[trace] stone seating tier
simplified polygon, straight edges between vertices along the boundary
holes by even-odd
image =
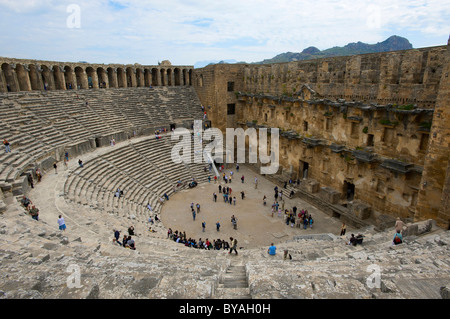
[[[98,144],[105,145],[114,136],[118,141],[134,134],[152,134],[155,129],[164,127],[168,128],[171,123],[181,124],[186,119],[191,121],[202,118],[200,103],[192,87],[177,87],[165,88],[160,87],[151,89],[144,88],[74,91],[20,92],[4,93],[0,95],[0,120],[2,137],[9,140],[13,154],[3,154],[0,158],[0,182],[3,190],[10,189],[8,183],[12,183],[27,169],[41,166],[42,170],[51,169],[52,162],[61,160],[64,150],[69,146],[76,145],[70,150],[76,154],[84,153]],[[84,150],[80,152],[76,152],[77,147]]]
[[[330,234],[300,237],[277,246],[277,256],[267,255],[267,247],[239,249],[239,256],[229,256],[226,251],[202,250],[187,247],[167,239],[165,229],[159,223],[152,226],[158,232],[150,233],[145,231],[149,224],[136,216],[124,215],[97,210],[77,204],[66,203],[60,208],[78,212],[70,216],[70,232],[65,233],[55,230],[55,225],[44,218],[37,223],[24,213],[22,208],[9,207],[7,214],[0,222],[0,239],[7,244],[0,247],[0,288],[3,298],[110,298],[114,299],[133,298],[189,298],[201,299],[218,298],[288,299],[337,298],[368,299],[441,298],[439,287],[449,285],[448,246],[450,242],[450,232],[440,230],[423,235],[407,237],[402,245],[391,246],[393,227],[381,232],[375,232],[373,228],[363,229],[366,238],[361,246],[347,246],[343,238]],[[136,226],[136,239],[138,250],[134,251],[112,244],[112,229],[129,224],[131,219]],[[67,286],[67,272],[70,265],[78,265],[82,274],[82,288],[72,289]],[[381,278],[378,287],[370,287],[367,282],[374,265],[379,267]],[[283,252],[286,248],[293,259],[283,259]],[[119,228],[123,237],[127,229]]]

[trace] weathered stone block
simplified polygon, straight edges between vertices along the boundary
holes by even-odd
[[[311,193],[315,193],[319,192],[320,188],[320,184],[318,181],[310,179],[309,179],[307,180],[306,180],[301,183],[301,187],[305,189],[307,191]]]
[[[341,195],[340,192],[339,192],[334,189],[330,187],[322,187],[320,192],[319,195],[321,198],[328,202],[332,204],[337,204],[339,201]]]
[[[370,217],[372,212],[372,208],[368,204],[363,202],[359,200],[354,200],[353,202],[349,203],[347,207],[348,207],[350,213],[351,213],[357,217],[362,220],[366,219]]]
[[[380,166],[395,172],[402,173],[404,174],[409,172],[413,167],[413,165],[411,164],[396,160],[392,159],[385,159]]]

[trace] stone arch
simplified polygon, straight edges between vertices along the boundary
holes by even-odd
[[[166,71],[165,69],[161,69],[160,72],[161,85],[164,86],[166,85]]]
[[[108,75],[106,71],[101,67],[98,67],[96,71],[97,72],[98,86],[100,88],[107,88],[109,87],[108,83],[109,83],[108,79]]]
[[[123,68],[118,68],[117,71],[118,86],[119,88],[123,88],[126,87],[126,76],[125,72]]]
[[[182,75],[181,80],[181,85],[188,85],[188,70],[184,69],[183,70],[181,74]]]
[[[5,84],[6,90],[8,92],[15,92],[19,91],[19,87],[17,82],[16,77],[14,70],[11,66],[11,65],[7,63],[3,63],[1,67]]]
[[[151,73],[151,85],[153,86],[157,86],[161,84],[158,81],[158,69],[156,68],[152,68]]]
[[[74,72],[72,68],[69,66],[65,66],[64,69],[64,80],[66,89],[76,89],[76,80],[74,76]]]
[[[141,68],[138,68],[134,71],[136,72],[135,77],[136,75],[136,86],[139,87],[144,87],[145,85],[145,80],[144,73]]]
[[[29,76],[29,71],[28,67],[21,64],[17,64],[16,67],[16,73],[18,84],[19,90],[22,91],[29,91],[31,90],[31,86]]]
[[[147,87],[151,86],[151,75],[152,77],[151,70],[149,69],[144,69],[144,86]]]
[[[61,67],[58,65],[54,65],[52,68],[53,78],[54,84],[54,88],[58,90],[65,90],[65,87],[64,74],[62,71]]]
[[[86,74],[89,88],[98,88],[98,79],[97,74],[93,67],[90,67],[90,66],[86,68]]]
[[[180,86],[181,84],[181,72],[179,68],[175,68],[174,71],[174,85],[176,86]]]
[[[126,68],[126,87],[136,87],[136,73],[135,75],[136,70],[130,67]]]
[[[167,69],[166,74],[167,72],[167,86],[172,86],[173,84],[173,73],[172,69]]]
[[[110,89],[111,88],[117,88],[118,86],[118,80],[117,71],[115,68],[109,67],[107,69],[107,76]]]

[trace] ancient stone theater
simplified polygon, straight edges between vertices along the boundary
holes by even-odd
[[[365,299],[420,298],[449,298],[450,280],[449,252],[450,194],[450,43],[441,46],[271,64],[214,64],[201,68],[171,64],[167,59],[157,65],[81,63],[0,58],[0,136],[5,144],[0,156],[0,260],[0,299],[42,298],[153,298],[245,299],[340,298]],[[260,174],[261,162],[175,162],[170,154],[177,143],[172,134],[180,128],[191,133],[183,143],[189,144],[199,137],[192,133],[199,120],[203,130],[214,127],[226,134],[227,129],[279,129],[279,168],[275,174]],[[398,231],[403,236],[401,245],[392,240]],[[277,247],[275,255],[267,253],[272,242]],[[230,222],[231,215],[237,216],[237,227]],[[245,140],[246,150],[252,146],[249,138]],[[229,250],[236,238],[236,250]],[[209,141],[199,138],[203,147]],[[358,235],[357,245],[350,237]]]

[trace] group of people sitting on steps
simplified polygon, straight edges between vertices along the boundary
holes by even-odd
[[[120,231],[115,229],[113,230],[114,234],[113,243],[116,243],[125,248],[128,248],[132,250],[136,250],[136,247],[134,239],[131,236],[135,235],[134,227],[131,225],[128,229],[128,235],[125,234],[123,237],[122,242],[119,241],[120,237]]]
[[[21,204],[26,210],[30,215],[31,217],[37,221],[39,220],[39,209],[34,206],[36,205],[33,205],[31,200],[27,197],[24,194],[22,198],[20,201]]]
[[[191,247],[200,249],[213,250],[228,250],[232,248],[232,247],[228,241],[219,239],[214,239],[212,242],[207,238],[203,241],[200,237],[198,241],[192,238],[187,238],[185,232],[177,231],[179,230],[173,231],[170,227],[167,234],[167,238],[179,243],[183,244],[187,247]],[[234,240],[233,238],[229,238],[233,246]],[[236,243],[237,245],[237,240]]]
[[[165,128],[161,128],[163,129],[159,129],[155,131],[155,137],[156,139],[160,139],[161,138],[161,134],[164,133],[166,133],[167,129]]]

